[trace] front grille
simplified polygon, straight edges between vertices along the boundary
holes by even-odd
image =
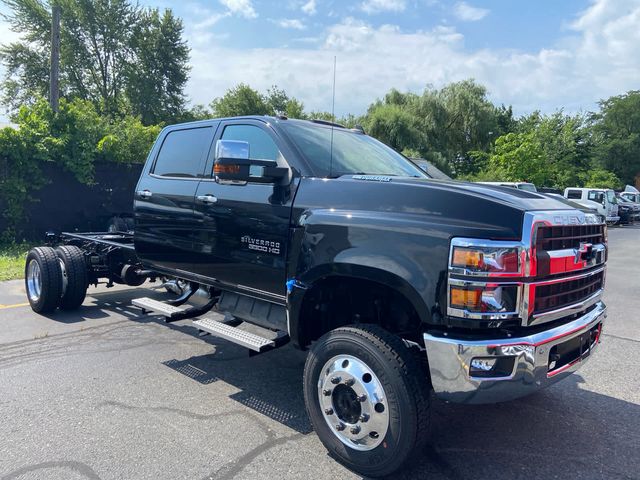
[[[536,286],[535,294],[534,313],[538,314],[575,304],[589,297],[604,287],[604,272],[600,272],[592,275],[577,279],[545,285]]]
[[[605,226],[601,224],[594,225],[547,226],[540,226],[537,231],[536,248],[540,251],[548,251],[575,248],[579,248],[581,243],[588,243],[597,244],[604,243],[605,239],[604,230]]]

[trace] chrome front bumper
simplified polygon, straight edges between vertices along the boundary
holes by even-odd
[[[423,334],[429,365],[432,384],[437,396],[448,401],[473,404],[492,403],[510,400],[530,394],[562,379],[578,369],[589,357],[599,342],[602,325],[606,316],[606,306],[599,301],[593,309],[581,317],[566,324],[524,337],[495,340],[467,341],[449,337]],[[577,344],[579,352],[575,359],[555,368],[549,354],[565,351]],[[492,363],[501,366],[501,372],[492,373],[479,370],[472,371],[471,363],[474,358],[479,365]],[[584,340],[587,348],[583,348],[583,340],[595,334],[595,342]]]

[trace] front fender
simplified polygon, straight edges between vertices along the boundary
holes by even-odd
[[[290,332],[294,342],[298,331],[297,323],[304,290],[319,280],[332,276],[343,276],[366,279],[389,286],[403,295],[412,305],[423,322],[430,323],[434,312],[438,310],[438,294],[447,266],[449,234],[426,224],[419,216],[408,214],[390,214],[366,211],[341,211],[333,209],[305,211],[296,230],[294,243],[298,245],[289,264],[289,283],[288,295]]]

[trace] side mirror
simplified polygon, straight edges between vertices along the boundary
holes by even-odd
[[[259,183],[277,183],[288,175],[288,169],[283,167],[279,167],[275,160],[250,159],[250,145],[248,142],[231,140],[218,140],[216,143],[214,164],[213,171],[216,181],[223,183],[244,184],[248,182]]]

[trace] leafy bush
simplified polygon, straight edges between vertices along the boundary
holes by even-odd
[[[160,125],[144,126],[138,118],[130,116],[114,119],[99,115],[93,103],[79,99],[71,100],[60,99],[59,112],[54,113],[45,99],[39,99],[33,105],[21,107],[15,119],[18,128],[0,128],[0,205],[8,226],[2,237],[5,241],[16,239],[15,227],[23,217],[26,204],[31,200],[32,193],[45,185],[46,181],[42,174],[41,165],[45,162],[53,162],[72,173],[79,182],[87,184],[93,183],[94,161],[99,160],[127,163],[143,163],[153,142],[160,131]]]
[[[97,150],[103,159],[109,161],[125,163],[144,163],[151,147],[161,129],[160,125],[144,126],[138,118],[132,117],[125,117],[124,119],[108,127],[108,133],[97,143]]]

